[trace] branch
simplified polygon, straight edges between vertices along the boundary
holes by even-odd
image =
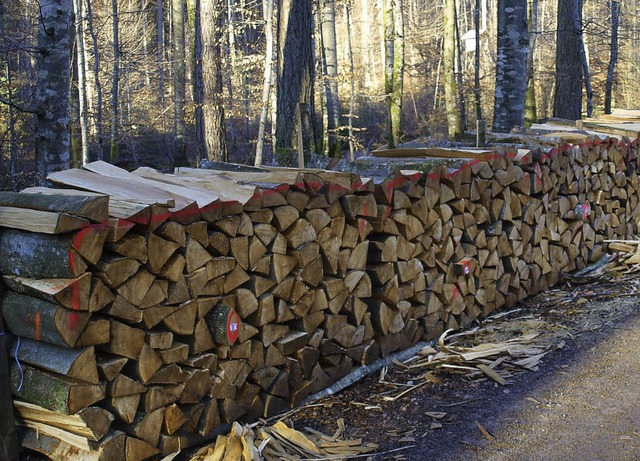
[[[0,103],[10,106],[21,112],[34,114],[38,115],[42,112],[37,110],[31,109],[26,109],[16,104],[9,100],[0,97]]]

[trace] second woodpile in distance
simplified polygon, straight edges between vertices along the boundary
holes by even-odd
[[[500,151],[481,160],[456,160],[456,168],[437,166],[428,172],[400,171],[378,181],[332,171],[275,169],[252,173],[182,169],[169,176],[144,167],[131,173],[101,162],[49,176],[51,182],[64,189],[40,188],[0,194],[0,268],[6,290],[1,302],[4,321],[13,338],[11,352],[22,366],[12,365],[12,383],[19,423],[26,426],[22,444],[51,455],[81,450],[85,459],[140,459],[170,453],[213,437],[217,428],[226,423],[272,416],[348,374],[353,368],[470,322],[556,284],[563,273],[584,267],[604,254],[606,239],[626,238],[637,233],[638,198],[637,143],[596,138],[580,146],[564,146],[547,153]]]

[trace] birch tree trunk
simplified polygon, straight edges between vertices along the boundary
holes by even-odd
[[[263,10],[265,41],[266,48],[265,53],[265,57],[261,111],[259,123],[259,128],[256,147],[255,164],[257,166],[261,165],[263,161],[264,142],[269,105],[273,71],[273,51],[274,47],[273,38],[273,7],[274,0],[263,0]]]
[[[582,32],[582,0],[558,0],[557,23],[556,70],[555,84],[554,107],[553,113],[554,117],[571,120],[577,120],[581,118],[583,69],[581,55],[582,40],[580,36]]]
[[[82,0],[73,0],[74,12],[76,20],[75,25],[77,81],[80,132],[81,136],[81,150],[82,164],[89,163],[89,146],[88,125],[86,79],[86,53],[84,43],[84,10]]]
[[[614,79],[615,69],[618,57],[618,38],[619,18],[620,14],[619,3],[617,0],[610,1],[611,15],[611,21],[612,29],[610,58],[608,68],[607,77],[605,85],[605,114],[611,114],[612,110],[612,92]]]
[[[172,0],[173,52],[174,113],[174,154],[173,156],[174,166],[188,166],[188,162],[186,148],[186,126],[185,117],[186,95],[186,75],[185,66],[186,62],[185,29],[184,0]]]
[[[224,26],[225,0],[201,0],[200,4],[201,8],[200,22],[201,30],[202,49],[203,103],[203,127],[204,143],[207,159],[214,161],[227,161],[227,148],[225,136],[225,129],[224,108],[222,96],[222,77],[221,44],[224,33]]]
[[[45,185],[47,173],[68,169],[70,165],[69,100],[70,79],[71,31],[73,27],[73,7],[72,0],[51,0],[40,5],[38,36],[38,43],[36,99],[36,157],[38,181]]]
[[[115,162],[119,153],[118,143],[119,139],[118,129],[119,119],[119,82],[120,78],[119,71],[120,50],[119,45],[119,30],[118,7],[117,0],[112,0],[112,17],[113,39],[113,57],[112,78],[111,101],[111,128],[110,151],[110,157],[111,163]]]
[[[313,149],[313,131],[310,123],[313,117],[311,113],[312,104],[313,62],[312,33],[313,29],[312,18],[312,0],[279,0],[279,10],[278,39],[279,57],[277,79],[277,116],[275,153],[287,153],[298,144],[297,137],[294,130],[303,130],[302,137],[305,141],[304,152],[309,154]],[[301,114],[302,126],[296,124],[296,113],[299,109]],[[297,109],[300,104],[305,106]]]
[[[493,132],[509,133],[514,127],[524,127],[524,113],[527,82],[526,77],[527,70],[526,66],[529,48],[529,34],[527,17],[528,13],[527,0],[500,0],[498,8],[498,27],[495,98]]]
[[[335,15],[335,0],[320,0],[320,14],[323,60],[324,64],[323,68],[324,74],[324,88],[327,106],[327,131],[328,147],[327,152],[330,157],[340,157],[340,143],[338,134],[338,130],[340,125],[339,118],[340,113],[338,90],[338,65],[336,32]]]
[[[450,140],[456,139],[461,133],[461,124],[457,96],[457,87],[455,77],[455,38],[456,34],[455,19],[455,0],[445,0],[444,23],[443,67],[445,102],[447,117],[448,136]]]

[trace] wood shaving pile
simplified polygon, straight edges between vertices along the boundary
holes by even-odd
[[[343,438],[345,430],[344,421],[340,419],[338,423],[338,429],[332,436],[306,427],[306,433],[291,428],[281,420],[270,426],[259,427],[255,425],[242,425],[238,423],[234,423],[229,435],[219,435],[215,443],[207,446],[198,451],[191,461],[263,461],[344,460],[377,450],[378,445],[363,443],[362,438],[347,440]]]

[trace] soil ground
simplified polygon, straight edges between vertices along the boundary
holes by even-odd
[[[347,429],[346,438],[362,437],[364,441],[379,444],[377,452],[364,458],[370,460],[573,460],[640,460],[640,278],[632,277],[622,281],[598,283],[587,286],[561,288],[530,298],[507,316],[484,322],[467,335],[460,336],[454,341],[471,345],[502,340],[539,330],[537,341],[549,350],[534,371],[517,371],[507,374],[507,385],[501,385],[489,379],[477,379],[442,369],[435,372],[428,383],[409,392],[395,401],[386,401],[383,397],[398,394],[398,390],[419,382],[420,377],[398,367],[388,370],[382,384],[378,372],[333,396],[314,403],[292,415],[289,420],[297,428],[310,427],[330,433],[336,430],[336,420],[343,418]]]

